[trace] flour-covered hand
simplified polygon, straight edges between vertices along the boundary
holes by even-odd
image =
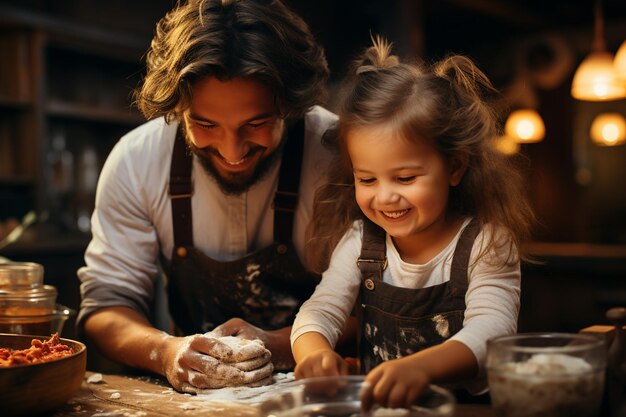
[[[257,340],[263,343],[264,347],[271,351],[272,361],[276,370],[286,371],[292,370],[295,364],[293,357],[289,340],[290,328],[288,327],[276,330],[266,331],[251,324],[239,318],[234,318],[227,321],[214,329],[211,333],[214,336],[234,336],[240,338],[251,340]]]
[[[207,345],[206,353],[218,359],[223,362],[230,363],[237,363],[244,362],[260,358],[268,358],[265,362],[259,365],[263,365],[268,362],[271,357],[271,353],[265,347],[262,341],[258,339],[252,340],[237,336],[226,336],[216,337],[219,333],[210,332],[205,334],[205,336],[216,340],[211,345]]]
[[[253,384],[267,379],[273,373],[273,365],[267,361],[263,366],[250,370],[239,369],[232,363],[226,363],[210,354],[219,351],[233,357],[232,350],[228,350],[224,343],[219,341],[218,338],[207,335],[196,334],[182,338],[170,338],[162,355],[163,371],[171,385],[178,391],[196,393],[202,389],[227,387]]]

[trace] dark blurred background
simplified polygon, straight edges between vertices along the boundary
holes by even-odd
[[[406,59],[435,61],[453,52],[468,55],[483,69],[502,93],[499,110],[503,121],[511,110],[524,107],[536,108],[546,124],[545,138],[539,143],[522,145],[518,153],[510,158],[522,168],[528,180],[530,197],[540,222],[528,247],[543,263],[524,266],[524,292],[520,330],[574,330],[604,321],[604,311],[611,306],[626,305],[626,146],[600,147],[589,141],[589,127],[594,116],[608,110],[626,115],[626,99],[607,102],[583,102],[571,98],[570,89],[575,69],[591,50],[594,33],[594,1],[484,0],[287,0],[288,4],[301,14],[325,49],[332,73],[328,107],[335,108],[337,87],[352,59],[370,43],[370,34],[382,34],[394,43],[396,53]],[[59,287],[62,301],[76,308],[79,293],[74,270],[82,264],[82,253],[89,238],[89,221],[95,181],[108,152],[121,135],[143,121],[130,104],[130,91],[141,79],[143,59],[158,19],[175,3],[171,0],[0,0],[0,240],[32,209],[39,218],[17,241],[0,249],[0,257],[45,263],[47,280]],[[604,0],[601,5],[607,51],[614,53],[626,38],[626,1]]]

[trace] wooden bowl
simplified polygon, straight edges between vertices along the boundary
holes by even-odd
[[[72,355],[47,362],[6,367],[0,367],[0,415],[5,416],[32,415],[53,410],[64,404],[79,391],[86,369],[86,348],[84,344],[68,339],[60,338],[61,342],[74,350]],[[12,349],[25,349],[30,347],[32,339],[46,340],[50,337],[0,333],[0,347]]]

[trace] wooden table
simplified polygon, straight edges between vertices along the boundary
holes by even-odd
[[[201,416],[258,417],[258,410],[252,403],[252,398],[235,404],[227,399],[217,401],[214,396],[182,394],[175,391],[163,380],[149,377],[139,377],[115,375],[102,375],[102,381],[97,383],[88,383],[86,378],[94,374],[88,372],[79,393],[61,408],[50,414],[51,417],[167,417],[174,416],[197,417]],[[457,405],[455,417],[491,417],[496,416],[489,405]]]

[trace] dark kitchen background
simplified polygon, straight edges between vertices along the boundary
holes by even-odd
[[[541,142],[522,145],[512,159],[521,166],[527,176],[530,196],[540,222],[528,247],[542,263],[524,266],[520,331],[577,331],[586,326],[607,323],[603,313],[612,306],[626,306],[626,146],[599,146],[591,142],[588,131],[595,116],[608,111],[626,115],[626,99],[592,103],[576,100],[569,94],[575,70],[591,49],[594,36],[594,1],[486,0],[290,0],[286,2],[302,15],[325,48],[332,73],[328,107],[333,108],[336,88],[355,54],[370,43],[370,34],[383,34],[394,43],[396,52],[403,57],[433,61],[451,53],[466,54],[475,60],[503,94],[499,108],[503,121],[516,108],[535,108],[545,122],[545,137]],[[175,3],[171,0],[0,0],[0,242],[0,256],[17,261],[32,261],[44,264],[46,282],[59,288],[59,302],[76,309],[80,300],[75,270],[83,264],[83,252],[89,240],[89,221],[98,173],[110,149],[121,135],[144,121],[131,104],[130,91],[141,79],[144,57],[158,19]],[[600,3],[607,51],[614,54],[626,38],[626,1],[606,0]],[[70,324],[63,331],[70,338],[75,332]],[[26,228],[21,235],[14,229],[22,222]]]

